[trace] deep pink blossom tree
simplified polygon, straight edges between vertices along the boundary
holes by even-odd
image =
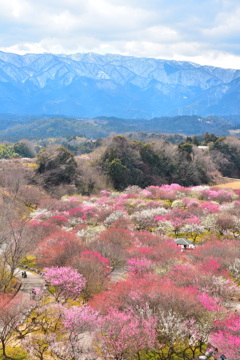
[[[151,260],[144,257],[138,258],[140,257],[135,257],[127,260],[127,264],[129,267],[129,272],[132,273],[137,276],[142,276],[145,272],[149,272],[151,269],[152,262]]]
[[[217,347],[221,353],[222,353],[230,360],[236,360],[240,358],[240,314],[234,314],[227,319],[223,321],[219,321],[215,323],[215,328],[210,335],[210,341],[213,346]]]
[[[223,311],[223,309],[219,304],[219,299],[216,299],[210,296],[206,293],[201,293],[198,297],[200,302],[203,306],[206,309],[210,311]]]
[[[67,224],[68,220],[68,218],[66,216],[62,215],[55,215],[51,217],[48,221],[49,223],[59,225],[57,226],[62,226]]]
[[[203,212],[208,214],[209,213],[218,213],[219,211],[219,205],[217,203],[213,202],[204,202],[199,205],[199,208],[203,210]]]

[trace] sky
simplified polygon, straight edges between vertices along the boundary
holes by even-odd
[[[240,69],[240,0],[0,0],[0,50],[19,54],[32,53],[59,53],[70,54],[92,52],[103,54],[109,53],[140,57],[151,57],[156,58],[189,61],[201,64],[229,68]]]

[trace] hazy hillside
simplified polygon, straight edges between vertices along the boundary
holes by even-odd
[[[190,116],[182,116],[154,118],[149,120],[139,119],[126,119],[111,117],[102,117],[91,119],[52,117],[35,117],[37,118],[26,117],[26,123],[22,118],[3,116],[0,116],[0,140],[19,140],[23,138],[34,139],[64,136],[82,135],[88,138],[94,138],[105,137],[114,134],[121,134],[131,132],[160,133],[176,133],[188,135],[198,135],[203,134],[207,131],[212,132],[218,135],[228,135],[228,129],[235,128],[233,120],[220,117],[202,117],[194,115]]]
[[[37,54],[18,55],[0,52],[0,108],[2,113],[59,115],[88,117],[111,116],[130,118],[150,118],[162,116],[189,115],[195,114],[204,115],[240,115],[240,70],[226,69],[198,65],[193,63],[145,58],[139,58],[116,55],[98,55],[93,53],[69,55]]]

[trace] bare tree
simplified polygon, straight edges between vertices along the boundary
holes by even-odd
[[[32,334],[27,337],[28,338],[23,339],[21,343],[24,348],[28,353],[30,355],[29,359],[34,359],[43,360],[45,359],[45,355],[48,351],[49,347],[49,343],[46,337],[47,336],[43,334],[39,334],[35,333],[37,334]]]
[[[17,198],[22,187],[28,184],[28,178],[30,174],[33,170],[32,169],[24,165],[17,159],[14,160],[9,160],[0,163],[1,170],[0,181],[0,185],[5,188],[12,200],[14,200]]]
[[[13,206],[6,206],[0,214],[0,225],[1,223],[0,233],[0,287],[2,287],[3,291],[6,291],[14,276],[14,273],[18,266],[20,265],[21,261],[32,248],[34,248],[37,242],[41,236],[40,232],[44,230],[40,228],[37,229],[32,226],[32,224],[23,219],[18,221],[17,215],[14,211]]]
[[[8,359],[6,351],[6,347],[13,337],[13,333],[17,328],[23,319],[26,315],[27,311],[23,304],[21,297],[17,296],[9,302],[6,301],[6,298],[1,299],[0,304],[0,341],[2,346],[3,358]]]

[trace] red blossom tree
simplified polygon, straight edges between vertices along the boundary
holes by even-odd
[[[80,254],[85,247],[80,242],[76,234],[72,232],[67,232],[63,230],[58,231],[53,233],[49,236],[43,239],[39,244],[35,251],[37,255],[37,264],[44,266],[63,266],[67,265],[71,262],[71,258],[77,254]]]
[[[99,253],[95,251],[87,250],[82,252],[80,256],[73,257],[71,262],[74,267],[83,275],[86,280],[86,286],[83,292],[83,295],[86,300],[90,298],[95,294],[100,292],[106,289],[108,284],[109,278],[109,273],[111,272],[110,263],[109,259],[103,256]]]
[[[113,244],[121,246],[123,248],[125,248],[129,246],[133,240],[134,239],[133,234],[132,232],[126,229],[120,228],[111,228],[104,231],[100,233],[99,238],[100,241],[109,242]]]

